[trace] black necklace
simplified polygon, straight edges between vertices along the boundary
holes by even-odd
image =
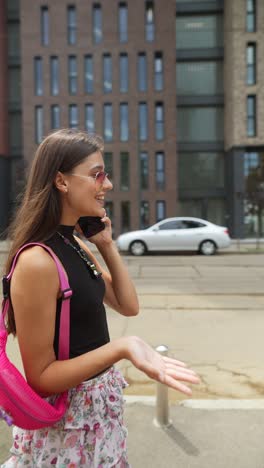
[[[81,247],[77,248],[74,244],[72,244],[70,240],[64,236],[64,235],[57,231],[58,236],[59,235],[66,245],[68,245],[74,249],[80,257],[85,263],[89,270],[93,278],[98,279],[102,274],[102,272],[99,272],[96,267],[94,263],[90,261],[87,254]]]

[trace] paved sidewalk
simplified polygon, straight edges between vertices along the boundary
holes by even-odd
[[[263,442],[264,422],[264,410],[205,410],[188,408],[177,405],[170,407],[170,417],[173,423],[168,429],[157,428],[152,422],[155,415],[155,407],[139,403],[126,404],[125,418],[129,432],[128,439],[128,446],[129,460],[133,468],[264,468],[264,446]],[[0,464],[8,457],[8,450],[11,443],[11,431],[0,422]]]

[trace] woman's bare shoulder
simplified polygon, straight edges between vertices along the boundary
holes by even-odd
[[[57,272],[56,264],[50,254],[43,248],[39,246],[34,246],[28,248],[21,252],[18,259],[16,269],[24,273],[32,274],[37,273],[43,275],[41,276],[55,275]]]

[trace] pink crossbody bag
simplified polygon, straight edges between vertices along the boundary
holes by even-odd
[[[54,260],[58,271],[62,296],[61,314],[59,336],[59,360],[65,360],[69,358],[69,341],[70,319],[70,298],[72,294],[66,275],[59,260],[50,248],[43,244],[34,242],[24,245],[17,253],[13,261],[11,269],[8,275],[3,278],[3,294],[2,313],[0,317],[0,419],[4,419],[10,427],[13,424],[21,428],[33,430],[51,426],[60,420],[63,416],[67,408],[67,391],[59,394],[53,404],[50,403],[35,392],[30,386],[22,375],[9,359],[6,353],[6,346],[8,334],[6,329],[5,322],[6,315],[10,304],[10,281],[16,265],[19,254],[25,249],[31,246],[37,245],[43,247],[51,256]]]

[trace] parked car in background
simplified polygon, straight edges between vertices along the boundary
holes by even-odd
[[[120,235],[116,241],[119,251],[129,252],[133,255],[139,256],[152,251],[196,251],[205,255],[211,255],[215,254],[217,250],[228,247],[231,242],[228,231],[226,227],[216,225],[212,223],[202,219],[190,217],[176,217],[165,219],[145,229],[136,231],[128,232]]]

